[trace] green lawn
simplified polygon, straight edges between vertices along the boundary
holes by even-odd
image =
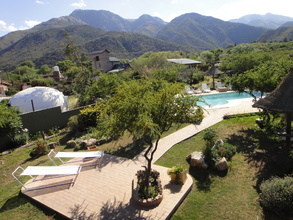
[[[199,219],[221,219],[230,220],[241,219],[245,220],[250,219],[273,219],[275,218],[263,212],[258,202],[258,195],[259,185],[263,179],[267,178],[273,174],[281,174],[287,170],[283,169],[279,169],[277,163],[275,168],[271,166],[271,163],[275,163],[274,159],[269,160],[269,155],[274,152],[277,156],[279,153],[281,158],[284,158],[283,152],[274,150],[283,144],[278,142],[274,139],[270,139],[264,132],[259,130],[255,123],[256,117],[241,117],[225,120],[214,126],[220,139],[237,146],[238,152],[233,158],[228,172],[224,173],[190,169],[188,164],[185,160],[186,156],[195,151],[201,151],[205,143],[203,140],[203,132],[183,142],[176,145],[158,160],[155,164],[170,167],[180,164],[185,166],[194,180],[194,184],[193,189],[173,216],[172,219],[190,219],[194,220]],[[282,167],[282,160],[279,160],[280,167]],[[283,164],[285,168],[289,166]]]
[[[238,147],[239,152],[233,157],[230,170],[227,174],[213,172],[188,170],[194,179],[194,187],[172,218],[173,219],[254,219],[263,219],[263,214],[257,200],[258,196],[258,186],[262,180],[279,173],[285,173],[288,166],[283,164],[285,160],[279,160],[280,164],[276,163],[278,156],[285,156],[277,150],[270,151],[281,144],[272,139],[268,139],[266,134],[261,131],[256,127],[254,122],[256,117],[252,117],[245,117],[235,118],[223,121],[214,126],[220,138]],[[18,195],[21,187],[13,178],[11,174],[19,165],[26,167],[29,165],[52,165],[45,155],[35,159],[30,159],[29,155],[33,146],[0,156],[0,171],[2,175],[0,182],[0,219],[56,219],[55,214],[43,210],[39,208],[26,199]],[[188,168],[185,158],[188,154],[194,151],[201,151],[204,145],[203,136],[203,132],[181,143],[176,145],[165,154],[156,164],[168,167],[179,164],[185,165]],[[127,147],[120,143],[116,143],[117,149],[112,151],[114,155],[124,154],[134,150],[129,145],[129,140],[124,140]],[[62,136],[60,141],[62,145],[57,148],[56,151],[64,150],[66,140],[70,139],[66,134]],[[107,145],[103,145],[99,147],[103,150],[107,150]],[[23,177],[21,181],[25,181],[29,178]],[[273,152],[275,157],[268,157]],[[273,162],[274,168],[271,167],[270,162]],[[265,219],[272,219],[267,215]]]

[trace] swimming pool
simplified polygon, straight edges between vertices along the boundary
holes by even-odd
[[[248,98],[252,99],[252,96],[246,93],[230,92],[226,92],[228,93],[221,93],[213,94],[201,95],[200,98],[201,96],[200,100],[205,100],[203,101],[198,101],[197,104],[199,106],[206,107],[213,106],[220,106],[228,104],[231,100],[250,99]],[[260,97],[260,93],[256,92],[252,93],[257,97]]]

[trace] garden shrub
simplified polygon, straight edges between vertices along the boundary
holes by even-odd
[[[15,135],[11,141],[12,146],[14,147],[18,147],[23,145],[26,144],[29,139],[29,134],[26,132],[20,132],[22,133],[15,134]]]
[[[259,200],[262,207],[266,210],[276,214],[276,215],[284,217],[293,217],[293,177],[288,176],[283,178],[278,177],[274,177],[270,179],[263,182],[260,187],[261,192],[259,196]]]
[[[233,145],[226,143],[224,143],[222,147],[221,145],[218,149],[215,149],[216,152],[221,158],[224,157],[228,160],[231,160],[232,158],[236,153],[236,147]]]
[[[71,117],[70,117],[68,122],[67,125],[67,126],[71,132],[77,132],[79,129],[78,120],[78,116],[76,115]]]
[[[36,142],[36,147],[32,149],[31,153],[30,151],[30,156],[31,158],[35,158],[43,155],[47,153],[48,153],[48,147],[46,143],[43,139],[38,139]]]

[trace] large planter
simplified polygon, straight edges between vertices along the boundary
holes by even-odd
[[[184,171],[176,173],[170,173],[169,175],[171,179],[171,182],[177,184],[184,184],[187,178],[187,170],[184,170]]]
[[[140,191],[141,183],[139,179],[139,175],[137,173],[137,175],[133,182],[132,198],[135,203],[141,206],[146,207],[151,207],[156,206],[160,204],[163,198],[161,181],[160,181],[158,172],[157,171],[153,171],[157,173],[157,176],[155,181],[151,183],[152,187],[157,187],[158,191],[158,193],[156,196],[149,198],[142,198],[141,195]],[[143,171],[138,171],[138,173],[141,172],[145,172]]]

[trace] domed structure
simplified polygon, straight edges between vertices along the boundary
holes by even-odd
[[[60,106],[62,112],[68,110],[68,102],[67,97],[63,95],[63,93],[53,88],[47,87],[32,87],[19,92],[12,97],[9,102],[10,105],[13,106],[17,107],[22,111],[26,113],[55,107]]]

